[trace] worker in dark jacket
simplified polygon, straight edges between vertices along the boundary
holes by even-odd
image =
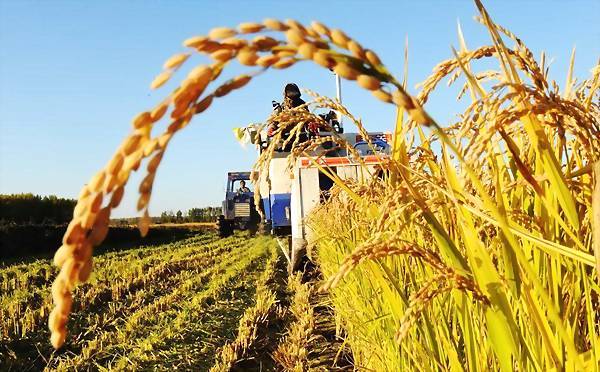
[[[293,83],[289,83],[284,87],[284,92],[283,109],[291,109],[305,104],[304,100],[299,97],[301,97],[301,93],[297,85]]]
[[[274,101],[274,105],[277,112],[281,112],[283,110],[287,110],[295,108],[305,104],[306,103],[301,97],[301,93],[297,85],[293,83],[288,83],[284,89],[284,96],[283,103],[280,105]],[[277,128],[277,122],[272,122],[267,131],[268,136],[272,136]],[[308,112],[308,107],[305,106],[305,108]]]

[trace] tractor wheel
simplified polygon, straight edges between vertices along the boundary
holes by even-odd
[[[225,219],[223,215],[220,215],[217,222],[218,232],[220,237],[223,238],[227,237],[231,235],[232,235],[232,230],[231,223]]]
[[[254,237],[259,229],[259,227],[257,223],[254,223],[252,222],[247,225],[247,230],[250,237]]]

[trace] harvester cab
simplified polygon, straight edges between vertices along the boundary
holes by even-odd
[[[233,234],[234,230],[248,230],[252,233],[256,232],[260,221],[260,216],[257,212],[254,203],[254,193],[251,189],[252,185],[250,181],[250,172],[229,172],[227,179],[227,187],[224,201],[222,203],[222,213],[218,219],[218,229],[220,237],[225,237]]]

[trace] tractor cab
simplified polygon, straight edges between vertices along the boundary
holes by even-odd
[[[259,214],[256,211],[254,204],[254,193],[252,189],[253,185],[250,181],[251,172],[229,172],[227,176],[227,186],[225,195],[225,199],[222,203],[222,213],[219,217],[218,222],[219,234],[223,237],[231,235],[236,230],[245,230],[256,231],[260,218]]]

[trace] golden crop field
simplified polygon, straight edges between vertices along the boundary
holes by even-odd
[[[31,263],[10,265],[0,270],[0,281],[2,285],[0,324],[0,358],[3,370],[134,370],[157,369],[226,371],[234,367],[239,370],[318,366],[335,360],[332,345],[309,345],[318,333],[313,314],[304,314],[303,309],[311,309],[308,284],[301,284],[298,276],[291,278],[287,285],[286,270],[274,240],[267,237],[250,238],[242,233],[222,240],[211,231],[172,243],[107,253],[96,256],[96,272],[89,282],[77,287],[69,329],[72,337],[60,351],[54,351],[48,340],[47,316],[52,307],[51,284],[57,270],[49,260],[37,260]],[[303,350],[291,355],[286,349]],[[325,316],[320,316],[321,322],[332,322]],[[332,331],[324,328],[323,334]],[[296,336],[301,328],[301,337]]]
[[[1,322],[2,330],[3,358],[8,368],[36,370],[45,367],[63,369],[88,369],[96,366],[129,368],[163,364],[164,368],[185,364],[187,360],[206,361],[205,367],[210,365],[217,347],[231,330],[226,327],[219,329],[204,320],[212,313],[220,312],[224,322],[237,325],[236,317],[250,301],[255,281],[266,268],[273,246],[258,240],[247,240],[236,236],[221,241],[212,234],[202,234],[196,237],[174,243],[105,254],[97,257],[95,275],[87,284],[78,287],[73,308],[77,315],[72,321],[73,338],[69,353],[54,354],[50,360],[41,359],[48,348],[47,316],[51,308],[51,283],[56,271],[50,261],[42,261],[9,267],[0,271],[3,285]],[[184,329],[192,335],[209,335],[201,345],[188,345],[186,352],[174,357],[167,346],[184,333]],[[222,306],[227,306],[227,311],[223,311]]]
[[[479,0],[475,1],[483,31],[489,35],[490,43],[471,50],[460,32],[460,47],[449,59],[439,63],[414,96],[406,92],[407,70],[402,78],[392,75],[378,55],[342,31],[314,21],[311,25],[273,19],[219,28],[184,41],[186,51],[170,57],[150,87],[159,90],[194,54],[205,55],[211,62],[192,67],[185,80],[157,106],[134,117],[131,132],[102,169],[83,188],[68,229],[54,259],[57,270],[47,261],[3,269],[2,315],[3,358],[16,366],[31,365],[70,369],[140,369],[287,370],[466,371],[599,371],[600,363],[600,64],[584,80],[574,78],[572,59],[564,85],[549,79],[547,57],[536,58],[523,39],[494,22]],[[312,152],[325,142],[335,143],[359,163],[361,159],[340,135],[299,141],[302,126],[323,119],[301,108],[274,114],[279,125],[272,142],[255,163],[255,184],[268,178],[269,163],[278,144],[293,144],[289,162],[307,156],[335,185],[307,221],[312,234],[307,253],[316,268],[284,280],[276,240],[266,237],[248,239],[237,236],[218,241],[209,234],[164,246],[93,256],[93,250],[106,236],[110,214],[119,205],[131,173],[140,170],[145,175],[139,187],[139,230],[146,235],[150,221],[148,207],[157,170],[173,136],[208,108],[270,69],[287,69],[300,62],[315,63],[371,92],[375,99],[398,108],[390,156],[380,156],[378,173],[365,182],[340,179],[333,170],[320,166]],[[441,124],[425,109],[429,96],[444,81],[462,85],[460,99],[468,103],[455,122]],[[311,92],[307,107],[335,109],[368,138],[364,124],[338,102]],[[235,61],[250,70],[216,86],[214,82]],[[482,61],[495,61],[496,70],[481,69]],[[58,350],[46,361],[50,343]]]

